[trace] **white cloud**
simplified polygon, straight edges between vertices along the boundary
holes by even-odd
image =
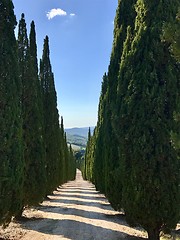
[[[67,14],[65,11],[59,8],[55,9],[51,9],[46,15],[47,16],[49,20],[53,18],[54,18],[54,17],[59,15],[60,16],[66,16]]]
[[[76,15],[74,13],[70,13],[70,16],[73,17]]]

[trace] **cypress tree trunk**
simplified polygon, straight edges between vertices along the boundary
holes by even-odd
[[[159,237],[160,232],[158,228],[154,229],[150,229],[146,232],[148,232],[148,240],[160,240],[160,235]]]
[[[22,215],[24,210],[24,206],[23,206],[19,209],[19,212],[18,210],[15,216],[15,218],[18,222],[19,221],[23,219]],[[23,200],[23,205],[24,205],[24,198]],[[24,197],[24,196],[23,195],[23,197]]]

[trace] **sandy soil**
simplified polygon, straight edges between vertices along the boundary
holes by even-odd
[[[4,239],[15,240],[56,240],[60,239],[65,240],[119,240],[123,239],[130,240],[142,240],[146,238],[146,234],[142,230],[129,227],[124,218],[123,214],[113,210],[107,200],[103,195],[96,191],[94,185],[88,182],[83,180],[80,171],[77,171],[77,176],[75,181],[69,182],[63,185],[54,192],[53,195],[47,196],[50,197],[37,208],[29,209],[24,210],[24,220],[18,223],[13,222],[4,230],[0,227],[0,240]]]

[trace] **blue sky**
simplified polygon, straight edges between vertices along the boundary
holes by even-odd
[[[42,52],[43,40],[47,34],[50,40],[50,55],[52,67],[54,73],[59,113],[64,119],[64,124],[66,128],[92,126],[96,125],[97,119],[97,112],[101,87],[102,77],[104,73],[108,68],[112,46],[113,36],[113,22],[118,0],[31,0],[13,0],[17,22],[20,18],[22,12],[25,16],[28,32],[31,21],[35,20],[38,50],[38,58],[41,58]]]

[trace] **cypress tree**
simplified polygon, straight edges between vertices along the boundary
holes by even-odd
[[[43,127],[42,108],[40,89],[40,85],[38,77],[37,56],[37,50],[35,36],[35,32],[34,23],[31,24],[30,41],[30,45],[28,42],[27,32],[24,14],[22,14],[21,19],[19,23],[18,44],[19,56],[19,61],[22,85],[23,89],[22,96],[23,122],[23,136],[24,148],[25,170],[25,178],[24,187],[23,202],[24,206],[27,205],[34,205],[40,202],[43,198],[45,194],[45,152],[42,134]],[[20,217],[22,212],[19,212],[19,217]]]
[[[22,207],[16,215],[16,218],[20,218],[22,215],[25,199],[25,191],[24,187],[26,180],[27,176],[26,175],[26,170],[28,165],[27,161],[28,157],[28,152],[29,150],[27,145],[26,140],[28,136],[28,131],[25,131],[25,127],[28,128],[28,123],[26,127],[27,120],[26,111],[26,107],[29,99],[28,98],[28,90],[29,90],[28,86],[30,78],[29,74],[30,72],[29,64],[28,59],[28,42],[26,25],[24,17],[24,14],[21,15],[21,20],[19,21],[18,32],[18,38],[17,42],[18,48],[18,59],[20,74],[20,79],[22,86],[22,92],[21,96],[23,125],[23,154],[25,163],[24,170],[24,174],[23,195],[23,202]]]
[[[21,85],[19,75],[17,57],[17,46],[14,31],[16,24],[16,19],[14,13],[14,7],[11,0],[1,0],[0,3],[0,74],[0,109],[1,107],[0,116],[0,224],[10,220],[12,216],[16,214],[22,206],[22,190],[24,178],[23,177],[23,173],[24,165],[22,151],[22,128],[21,105],[20,96],[21,98]]]
[[[50,61],[49,39],[47,35],[44,41],[43,53],[42,58],[40,64],[40,77],[42,89],[43,102],[44,122],[44,131],[45,135],[44,137],[45,141],[46,153],[46,168],[47,182],[47,186],[46,193],[48,194],[52,192],[58,185],[58,173],[60,157],[60,141],[59,120],[59,116],[57,108],[57,100],[55,87],[54,82],[54,77]]]
[[[73,152],[71,145],[68,147],[67,141],[66,134],[64,130],[63,117],[61,117],[60,132],[60,154],[59,169],[59,184],[61,184],[67,182],[68,180],[72,180],[75,179],[76,171],[76,166],[74,157]]]
[[[33,131],[31,138],[32,158],[31,165],[28,172],[34,173],[34,178],[31,174],[31,178],[28,179],[32,182],[27,182],[27,187],[29,191],[30,197],[30,204],[37,203],[43,199],[45,192],[46,179],[45,164],[45,146],[43,136],[43,114],[42,95],[39,78],[38,77],[37,51],[36,40],[35,26],[32,20],[29,41],[30,60],[32,77],[31,81],[32,85],[31,90],[33,89],[31,96],[31,104],[32,102],[31,111],[31,124]],[[32,178],[36,180],[34,184],[34,189],[33,184]],[[32,189],[29,188],[32,186]]]
[[[75,159],[73,151],[71,144],[70,143],[69,150],[69,159],[70,165],[69,163],[70,169],[69,180],[71,180],[71,181],[75,179],[76,173],[76,166]]]
[[[66,183],[69,179],[69,167],[70,169],[69,162],[69,154],[68,150],[67,141],[66,133],[64,133],[64,148],[63,146],[64,150],[65,164],[65,169],[64,167],[65,171],[65,179],[64,179]]]
[[[108,73],[104,75],[103,79],[102,88],[99,106],[98,121],[96,130],[95,135],[95,139],[96,145],[94,155],[94,175],[95,183],[96,187],[106,195],[114,208],[117,210],[121,208],[122,177],[121,172],[121,162],[119,156],[118,136],[116,127],[112,126],[115,121],[114,111],[116,107],[116,97],[117,91],[119,70],[123,49],[124,43],[126,39],[128,26],[132,26],[136,15],[134,5],[136,0],[125,1],[123,0],[119,0],[114,23],[114,38]],[[133,26],[132,29],[133,32]]]
[[[65,134],[64,129],[63,117],[61,117],[60,130],[60,144],[61,160],[60,166],[59,177],[59,184],[64,184],[62,183],[66,182],[66,161],[65,156],[66,158],[65,149],[65,140],[64,142],[65,136],[64,138]]]
[[[89,127],[88,134],[88,138],[86,150],[85,155],[85,164],[84,168],[85,166],[84,173],[84,178],[92,182],[94,182],[94,145],[95,141],[94,140],[94,136],[91,136],[91,130]]]
[[[105,193],[105,157],[107,153],[107,145],[105,149],[105,138],[107,137],[107,133],[104,127],[105,127],[105,118],[107,103],[107,94],[108,90],[107,77],[106,72],[103,78],[102,89],[102,90],[100,98],[98,116],[98,121],[97,126],[94,132],[94,136],[96,144],[96,146],[94,149],[94,181],[97,189],[102,192]]]
[[[90,128],[89,127],[88,135],[88,139],[86,147],[85,158],[84,170],[84,174],[83,175],[84,179],[89,180],[90,180],[88,176],[88,170],[89,172],[88,163],[90,160],[88,154],[90,146],[90,142],[91,134]]]
[[[29,178],[30,182],[27,182],[27,187],[30,196],[29,199],[30,204],[35,204],[41,202],[45,194],[46,179],[45,158],[46,157],[45,152],[44,132],[43,103],[41,86],[38,74],[37,48],[36,41],[36,36],[34,20],[33,22],[32,20],[31,25],[29,40],[29,46],[31,70],[32,75],[31,82],[32,85],[31,90],[31,104],[32,102],[31,111],[31,124],[33,131],[31,138],[32,157],[30,166],[29,171],[31,173],[31,177]],[[37,180],[33,183],[32,179],[36,179]],[[32,187],[30,190],[30,185]]]
[[[178,85],[178,77],[179,67],[170,55],[166,46],[162,43],[161,38],[163,23],[167,21],[174,15],[178,1],[174,1],[173,4],[168,1],[150,1],[138,0],[136,6],[137,16],[135,22],[135,30],[134,34],[128,27],[128,34],[125,42],[121,61],[118,88],[117,101],[116,122],[115,126],[118,131],[118,138],[120,149],[120,155],[123,168],[123,192],[122,197],[123,205],[128,221],[133,224],[139,224],[147,230],[149,239],[154,240],[159,239],[159,234],[162,230],[175,227],[179,216],[179,163],[176,149],[174,148],[171,133],[176,127],[176,123],[174,120],[174,114],[177,109],[178,96],[179,92]]]
[[[105,174],[105,181],[106,185],[105,187],[106,191],[105,191],[108,198],[113,207],[117,210],[120,210],[122,206],[121,200],[122,198],[122,171],[121,160],[119,154],[118,133],[116,127],[113,126],[114,116],[114,110],[116,109],[117,105],[116,99],[120,64],[122,56],[124,45],[127,35],[127,30],[130,25],[133,33],[133,25],[136,14],[134,5],[136,2],[136,0],[124,1],[126,0],[119,0],[114,23],[114,38],[110,62],[108,70],[107,79],[106,101],[104,111],[104,128],[103,132],[106,132],[104,139],[104,146],[106,146],[105,165],[106,169]]]

